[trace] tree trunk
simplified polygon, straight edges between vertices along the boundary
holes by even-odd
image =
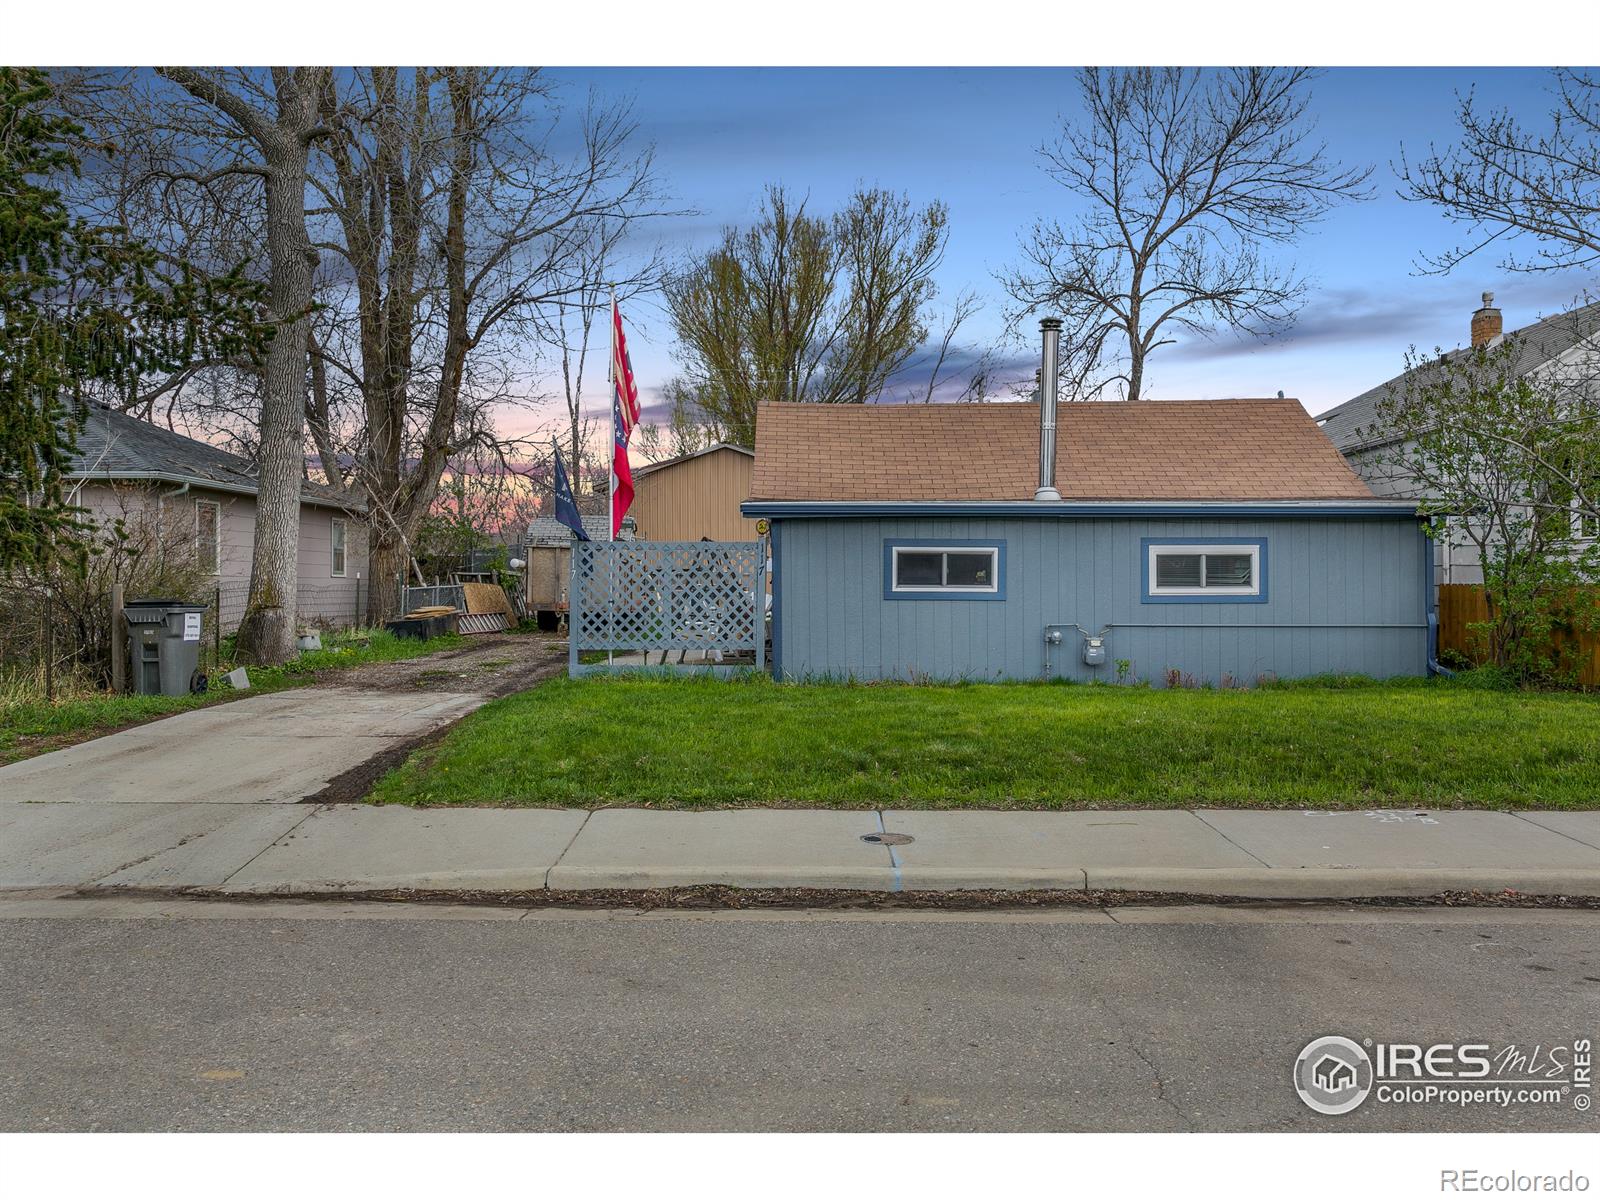
[[[307,394],[307,349],[316,255],[307,238],[304,216],[308,147],[303,137],[285,133],[268,140],[267,239],[270,262],[270,304],[276,327],[266,355],[260,434],[260,469],[251,580],[246,609],[238,634],[238,655],[245,661],[268,665],[284,662],[294,655],[298,541],[301,491],[304,474],[304,422]]]
[[[302,481],[305,473],[304,446],[309,334],[316,256],[305,227],[305,200],[310,142],[316,127],[319,95],[330,74],[326,68],[273,68],[278,110],[275,123],[251,121],[265,168],[266,229],[269,264],[269,303],[275,330],[267,348],[260,429],[260,461],[250,590],[237,639],[238,656],[244,661],[268,665],[284,662],[295,654],[298,543]]]
[[[407,547],[395,531],[373,525],[369,539],[369,570],[371,582],[367,599],[367,624],[376,626],[401,615],[399,588],[407,573],[409,556]]]
[[[298,541],[307,394],[308,343],[316,256],[306,231],[305,208],[310,143],[324,132],[318,121],[320,99],[332,76],[330,67],[270,67],[276,111],[260,108],[227,84],[226,74],[183,67],[159,67],[159,73],[223,115],[243,135],[233,143],[251,147],[258,159],[238,169],[264,178],[266,247],[269,261],[268,308],[273,328],[264,363],[257,504],[250,588],[237,639],[238,657],[247,662],[270,665],[286,661],[294,652]]]

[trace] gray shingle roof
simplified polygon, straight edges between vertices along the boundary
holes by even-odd
[[[553,517],[542,516],[533,519],[527,527],[523,544],[533,546],[567,546],[574,535],[571,530]],[[608,517],[604,514],[584,514],[581,519],[584,528],[591,540],[602,541],[607,539],[609,528]]]
[[[1600,332],[1600,303],[1595,303],[1539,321],[1505,335],[1518,346],[1516,368],[1518,375],[1525,375]],[[1335,446],[1344,451],[1382,440],[1381,432],[1375,437],[1372,432],[1378,421],[1377,406],[1389,391],[1406,379],[1403,373],[1321,414],[1317,419]],[[1446,353],[1445,359],[1454,359],[1469,352],[1465,348]]]
[[[129,415],[91,403],[85,425],[78,438],[78,451],[71,474],[77,478],[146,479],[213,487],[227,491],[254,495],[258,487],[256,467],[244,458]],[[362,511],[366,505],[325,484],[307,481],[302,486],[302,501]]]

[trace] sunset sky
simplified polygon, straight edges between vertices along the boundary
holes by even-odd
[[[993,275],[1015,259],[1018,236],[1038,214],[1069,215],[1074,201],[1041,173],[1035,150],[1078,106],[1070,69],[888,68],[882,69],[550,68],[574,104],[592,89],[603,98],[632,98],[642,139],[654,142],[661,181],[679,204],[697,215],[658,221],[652,237],[677,256],[708,246],[725,224],[748,222],[768,181],[808,194],[817,211],[832,211],[859,181],[906,192],[916,203],[941,198],[951,207],[949,248],[938,278],[943,297],[976,288],[986,305],[963,339],[974,354],[1000,339],[1002,296]],[[1398,199],[1393,162],[1453,136],[1456,95],[1474,88],[1481,103],[1507,106],[1539,128],[1548,121],[1550,75],[1539,69],[1331,69],[1314,84],[1313,113],[1332,157],[1345,164],[1373,164],[1374,199],[1338,209],[1288,254],[1313,280],[1297,329],[1271,344],[1240,346],[1230,337],[1164,349],[1151,361],[1151,398],[1291,395],[1317,413],[1397,373],[1408,345],[1452,347],[1467,337],[1468,317],[1483,290],[1495,291],[1509,330],[1569,304],[1589,281],[1569,275],[1506,275],[1487,254],[1443,278],[1418,276],[1417,256],[1450,246],[1459,233],[1433,209]],[[670,330],[659,306],[645,302],[627,309],[633,362],[647,402],[676,369]],[[1031,349],[1017,358],[1017,370],[1032,374]],[[604,376],[592,402],[604,412]]]

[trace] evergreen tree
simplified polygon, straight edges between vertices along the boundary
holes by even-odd
[[[66,481],[90,398],[131,398],[145,372],[173,371],[199,358],[255,360],[268,334],[258,320],[260,287],[244,278],[242,266],[222,277],[198,279],[184,264],[165,262],[117,227],[94,226],[73,214],[50,180],[77,170],[81,128],[54,108],[50,78],[39,69],[0,67],[0,572],[83,562],[87,527],[68,499]]]

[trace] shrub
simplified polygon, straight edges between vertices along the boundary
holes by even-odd
[[[88,536],[88,556],[80,570],[75,563],[57,562],[45,568],[20,571],[0,587],[0,669],[15,677],[42,674],[45,618],[49,614],[54,671],[61,680],[77,679],[89,687],[105,687],[111,680],[112,617],[109,600],[113,583],[122,585],[126,598],[147,595],[205,602],[212,577],[201,570],[196,557],[194,526],[181,515],[165,516],[147,502],[150,494],[145,488],[118,494],[120,510],[101,519]]]

